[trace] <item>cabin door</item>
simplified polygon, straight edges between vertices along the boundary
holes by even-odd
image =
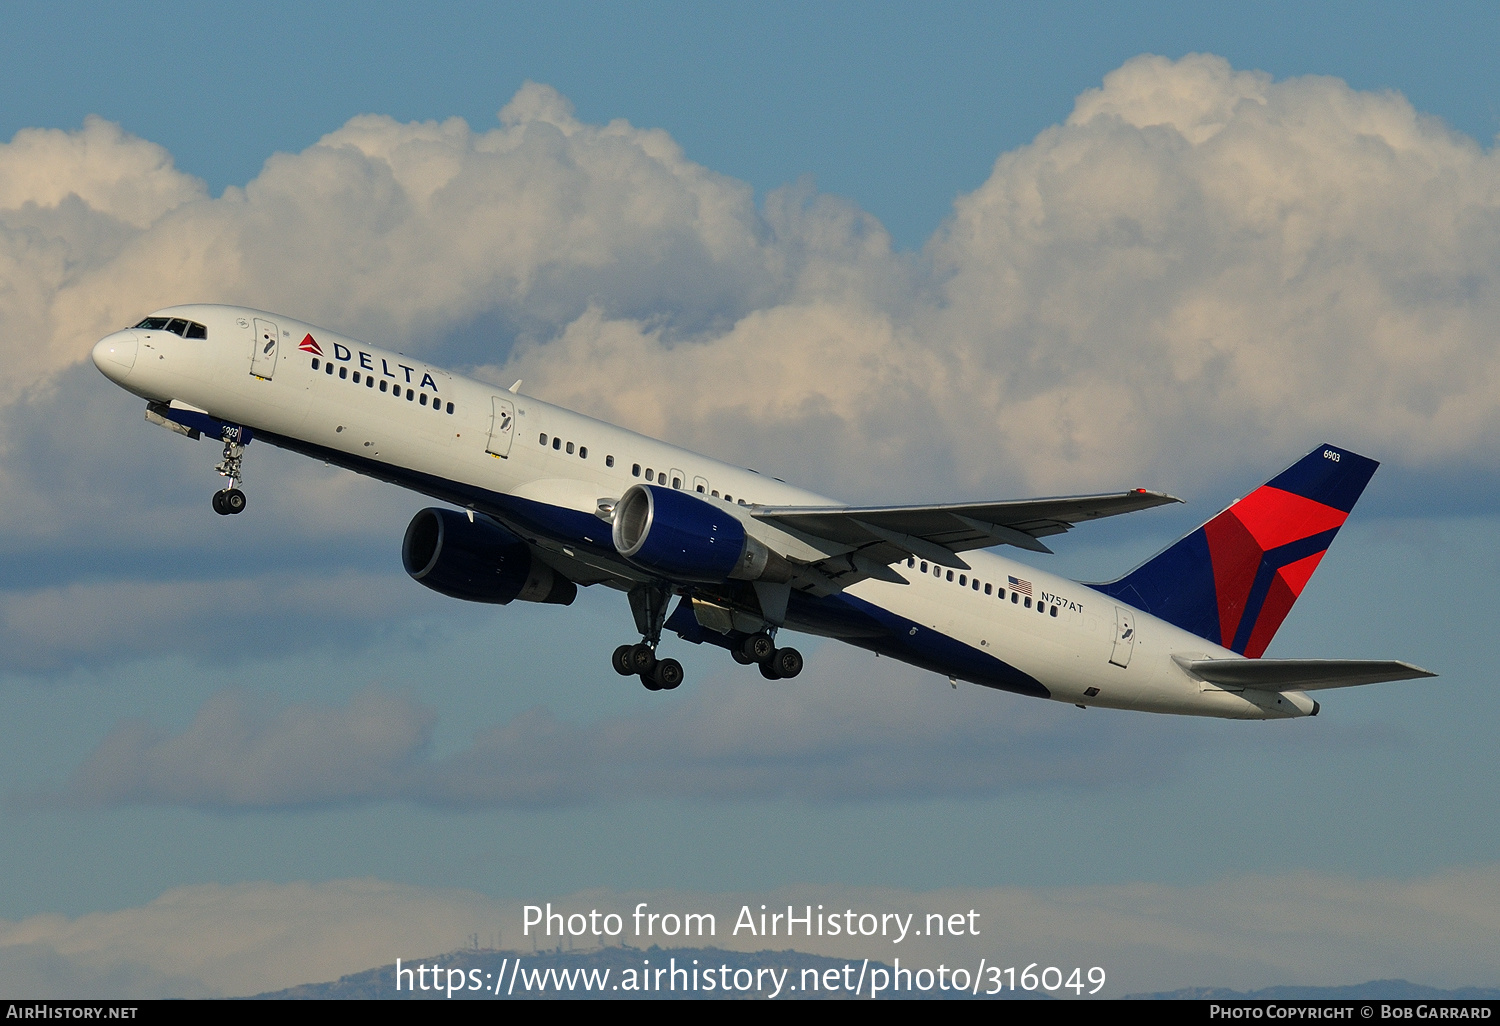
[[[1127,667],[1132,653],[1135,636],[1135,629],[1133,613],[1125,608],[1116,606],[1115,610],[1116,620],[1116,630],[1110,663],[1123,668]]]
[[[255,334],[251,371],[252,375],[271,380],[274,373],[279,345],[279,331],[276,324],[259,318],[254,318]]]
[[[515,410],[512,400],[496,396],[492,400],[492,420],[486,452],[504,458],[508,458],[514,436],[515,420]]]

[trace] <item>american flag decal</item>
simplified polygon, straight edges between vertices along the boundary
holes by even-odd
[[[1012,590],[1029,597],[1033,595],[1031,582],[1019,579],[1012,576],[1008,576],[1009,584]]]

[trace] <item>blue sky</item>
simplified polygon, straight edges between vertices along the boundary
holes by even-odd
[[[325,976],[450,947],[525,901],[576,898],[623,905],[634,892],[708,904],[773,892],[800,901],[986,901],[1013,940],[1118,966],[1119,993],[1186,985],[1338,984],[1379,976],[1492,986],[1500,910],[1492,739],[1500,720],[1485,641],[1497,602],[1495,276],[1500,75],[1487,49],[1500,19],[1491,6],[1196,5],[1025,7],[850,5],[447,7],[429,13],[370,6],[8,5],[0,59],[0,243],[8,381],[0,391],[0,628],[9,655],[0,679],[0,968],[33,992],[235,993],[304,981],[241,950],[208,958],[212,922],[258,923]],[[1079,710],[965,687],[809,639],[798,686],[772,691],[713,653],[681,651],[690,684],[667,698],[620,684],[606,658],[630,630],[623,599],[587,592],[573,608],[470,609],[423,591],[399,572],[398,538],[421,499],[273,450],[250,453],[251,514],[228,522],[208,511],[213,453],[153,427],[86,362],[95,338],[153,307],[180,300],[230,300],[278,310],[446,363],[850,499],[950,499],[1161,486],[1190,504],[1071,534],[1049,566],[1089,581],[1114,576],[1326,439],[1385,462],[1269,654],[1408,658],[1443,677],[1330,694],[1317,721],[1242,725]],[[297,911],[322,904],[344,935],[308,930]],[[1261,930],[1289,940],[1281,956],[1245,958]]]

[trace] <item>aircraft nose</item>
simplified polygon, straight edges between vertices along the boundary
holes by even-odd
[[[116,382],[122,381],[133,367],[137,354],[138,343],[135,334],[129,330],[114,333],[100,340],[92,351],[93,362],[105,376]]]

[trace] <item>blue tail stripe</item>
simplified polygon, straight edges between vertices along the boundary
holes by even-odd
[[[1325,532],[1299,540],[1266,552],[1263,557],[1246,601],[1246,606],[1239,622],[1231,649],[1243,653],[1248,644],[1277,571],[1282,567],[1327,549],[1338,532],[1338,527]]]
[[[1308,498],[1347,513],[1351,511],[1378,466],[1378,462],[1332,445],[1323,445],[1267,483],[1272,487]]]
[[[1098,590],[1217,644],[1221,636],[1211,559],[1205,531],[1200,527],[1127,575],[1116,581],[1093,586]]]

